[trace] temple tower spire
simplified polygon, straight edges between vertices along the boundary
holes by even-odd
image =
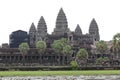
[[[37,41],[41,40],[45,40],[47,35],[47,26],[43,16],[42,15],[38,23],[37,30],[37,38],[36,36]]]
[[[36,37],[36,29],[34,23],[32,23],[30,28],[29,31],[30,43],[30,47],[35,47]]]
[[[89,34],[92,35],[95,41],[99,41],[100,39],[98,26],[94,18],[93,18],[90,24],[89,30]]]
[[[56,21],[56,26],[54,30],[53,34],[59,34],[57,35],[61,34],[61,35],[69,32],[67,19],[65,14],[62,8],[59,10],[59,11]]]
[[[75,34],[78,35],[82,35],[82,31],[78,23],[77,26],[75,30]]]

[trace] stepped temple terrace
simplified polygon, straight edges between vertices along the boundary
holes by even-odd
[[[0,69],[4,68],[8,68],[12,66],[15,67],[17,67],[24,66],[29,68],[30,66],[33,67],[39,67],[37,68],[47,67],[52,68],[56,66],[63,67],[66,69],[71,68],[72,62],[77,63],[79,69],[120,69],[120,48],[115,45],[117,45],[120,46],[120,45],[118,45],[119,42],[117,38],[117,36],[114,36],[114,40],[112,41],[104,41],[100,40],[99,28],[97,23],[95,19],[94,18],[92,19],[88,28],[88,33],[84,34],[83,35],[82,30],[79,24],[77,24],[74,26],[72,26],[77,28],[73,31],[71,31],[68,24],[67,17],[63,9],[61,8],[58,13],[56,20],[55,28],[54,28],[52,33],[50,35],[47,31],[47,27],[48,27],[45,20],[43,16],[42,15],[40,19],[38,22],[37,27],[32,23],[29,30],[28,31],[18,30],[12,32],[9,36],[9,44],[7,43],[2,44],[2,46],[0,49]],[[23,42],[24,43],[28,44],[27,49],[25,45],[21,47],[20,46]],[[118,43],[116,43],[117,41],[118,41]]]

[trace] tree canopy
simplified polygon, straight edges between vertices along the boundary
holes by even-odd
[[[77,70],[79,66],[77,62],[75,61],[71,61],[70,64],[73,70]]]
[[[37,41],[36,44],[36,48],[37,48],[39,52],[44,52],[47,46],[46,47],[46,42],[44,41]]]
[[[116,33],[118,34],[114,35],[113,40],[113,50],[116,56],[117,59],[119,57],[120,47],[120,33]]]
[[[109,58],[107,57],[101,57],[96,59],[96,64],[103,64],[107,61],[109,61]]]
[[[56,40],[53,42],[52,47],[56,53],[63,53],[68,54],[72,53],[72,47],[71,46],[67,44],[67,39],[65,38],[61,38],[63,39]]]
[[[52,47],[56,53],[61,53],[63,48],[63,45],[60,40],[55,40],[52,45]]]
[[[67,45],[63,47],[63,53],[67,54],[71,54],[72,52],[72,47],[69,45]]]
[[[87,59],[88,57],[88,51],[87,53],[86,49],[79,49],[79,51],[77,53],[77,58],[80,59]]]
[[[29,51],[29,47],[28,43],[24,42],[20,44],[19,47],[20,52],[24,55],[27,54],[28,49]]]
[[[118,34],[114,35],[113,40],[113,50],[118,52],[120,49],[120,33],[116,33]]]
[[[105,41],[101,40],[102,41],[99,41],[96,43],[96,47],[98,51],[102,53],[106,51],[108,48],[107,43],[106,45]]]

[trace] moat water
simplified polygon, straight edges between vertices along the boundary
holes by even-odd
[[[0,77],[0,80],[120,80],[120,75],[106,75],[92,76],[84,76],[80,75],[82,76],[39,76],[33,77],[29,76],[23,77]]]

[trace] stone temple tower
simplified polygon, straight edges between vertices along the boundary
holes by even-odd
[[[36,37],[36,29],[34,23],[32,23],[29,31],[30,44],[30,47],[35,47]]]
[[[75,30],[75,34],[78,35],[82,35],[82,31],[78,23],[77,26]]]
[[[94,18],[93,19],[90,24],[89,30],[89,34],[92,35],[95,41],[99,41],[100,39],[98,26]]]
[[[59,11],[56,21],[56,28],[54,30],[53,35],[64,35],[64,34],[69,32],[70,30],[68,28],[68,24],[66,16],[62,8],[59,10]]]
[[[47,32],[47,26],[45,21],[43,17],[42,15],[38,23],[37,30],[36,41],[43,40],[43,41],[46,40]]]

